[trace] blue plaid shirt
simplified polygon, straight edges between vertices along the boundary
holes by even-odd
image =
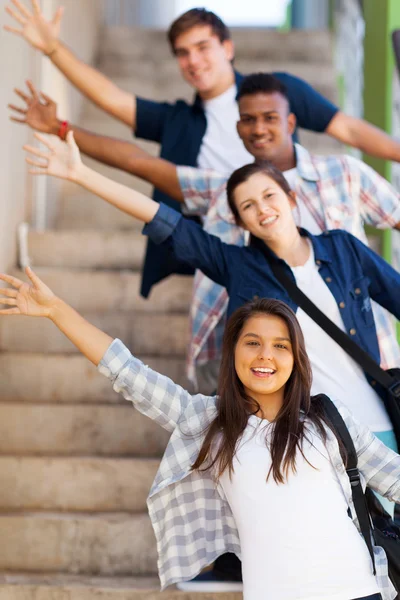
[[[133,356],[120,340],[115,340],[108,349],[99,365],[99,371],[110,379],[116,392],[120,393],[142,413],[152,419],[169,432],[171,436],[148,498],[148,508],[155,534],[158,552],[158,567],[162,588],[179,581],[192,579],[202,568],[211,563],[221,554],[232,552],[240,556],[240,541],[233,514],[220,486],[217,486],[209,471],[203,472],[190,470],[203,443],[205,427],[216,417],[216,397],[208,397],[200,394],[192,395],[166,377],[153,371]],[[337,403],[354,442],[358,457],[358,464],[363,483],[394,502],[400,502],[400,457],[384,445],[365,427],[356,422],[344,405]],[[326,447],[356,527],[360,531],[353,504],[350,483],[343,464],[336,438],[328,429]],[[386,555],[381,547],[375,546],[376,579],[384,600],[392,600],[396,593],[389,579]]]
[[[400,219],[400,206],[399,195],[389,183],[363,162],[347,155],[327,156],[310,155],[305,148],[296,143],[297,175],[295,190],[298,203],[303,203],[322,230],[345,229],[367,244],[364,228],[365,223],[381,228],[393,228]],[[226,191],[227,175],[213,171],[181,166],[177,169],[181,188],[185,198],[184,214],[197,215],[202,218],[205,231],[217,236],[227,243],[242,246],[245,242],[245,233],[236,224],[227,202]],[[200,271],[196,271],[190,315],[191,321],[191,338],[187,362],[187,373],[189,380],[196,384],[196,366],[220,357],[228,302],[227,291]],[[373,308],[380,351],[381,367],[386,368],[400,366],[400,352],[391,318],[385,310],[373,302]]]

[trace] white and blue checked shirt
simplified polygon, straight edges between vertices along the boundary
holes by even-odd
[[[364,224],[369,224],[379,228],[393,228],[400,220],[400,196],[390,184],[362,161],[346,155],[322,156],[311,155],[303,146],[295,144],[297,164],[297,182],[294,190],[298,201],[303,203],[322,230],[343,229],[367,243]],[[185,201],[184,213],[200,215],[203,220],[203,228],[208,232],[219,237],[227,244],[245,245],[245,232],[236,225],[228,205],[226,193],[227,175],[210,170],[203,170],[181,166],[176,169]],[[191,323],[191,338],[187,363],[187,377],[196,385],[196,366],[220,358],[228,298],[226,290],[208,278],[201,271],[196,271],[190,315]],[[380,352],[382,369],[400,366],[400,352],[391,318],[388,313],[377,304],[372,302]]]
[[[120,340],[114,340],[106,352],[98,367],[99,371],[111,380],[114,390],[120,393],[142,413],[155,421],[169,432],[171,436],[148,497],[148,508],[155,534],[158,552],[158,568],[162,588],[179,581],[191,579],[223,553],[230,552],[240,555],[240,542],[233,515],[220,487],[209,472],[192,471],[191,466],[195,460],[203,443],[206,427],[216,416],[216,397],[190,394],[168,378],[152,370],[132,355]],[[365,427],[356,422],[343,404],[337,404],[355,444],[362,481],[380,494],[395,502],[400,502],[400,456],[385,446]],[[328,429],[326,447],[351,513],[354,524],[359,529],[353,505],[350,483],[340,453],[336,437]],[[384,600],[392,600],[396,593],[389,579],[386,555],[382,547],[375,547],[376,579]]]

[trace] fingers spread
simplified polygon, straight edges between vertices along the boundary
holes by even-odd
[[[34,287],[38,289],[43,283],[41,280],[32,269],[29,266],[25,268],[25,272],[28,277],[34,286]]]
[[[24,145],[23,148],[24,150],[29,152],[34,155],[44,159],[48,160],[49,156],[45,153],[41,151],[37,148],[29,145]]]
[[[32,3],[33,9],[36,14],[40,13],[40,8],[38,0],[32,0]]]
[[[36,100],[38,100],[38,94],[36,89],[32,82],[29,79],[28,81],[27,79],[26,84],[31,93],[33,98]]]
[[[28,112],[26,110],[16,106],[12,104],[8,104],[8,108],[9,108],[21,114],[25,114],[24,115]]]
[[[17,294],[18,294],[17,290],[10,288],[0,288],[0,297],[3,297],[16,298]]]
[[[26,19],[25,19],[19,14],[15,11],[9,7],[7,5],[6,10],[6,12],[11,16],[18,22],[22,25],[24,26],[26,23]]]
[[[3,304],[3,305],[16,306],[17,304],[17,302],[15,298],[10,298],[0,297],[0,305]]]
[[[11,0],[13,3],[27,19],[31,17],[31,14],[27,8],[18,0]]]
[[[9,32],[22,36],[23,34],[23,30],[18,29],[14,27],[6,25],[4,25],[4,30],[8,31]]]
[[[15,93],[29,105],[30,100],[29,96],[26,95],[23,91],[16,88],[14,90]]]
[[[20,310],[18,307],[14,307],[14,308],[0,310],[0,315],[12,315],[21,314]]]
[[[50,150],[53,151],[55,151],[55,147],[42,135],[36,132],[34,135],[34,136]]]
[[[26,157],[26,163],[30,164],[31,165],[42,169],[46,169],[48,168],[48,164],[47,163],[45,164],[42,162],[35,160],[31,159],[28,157]]]
[[[42,92],[40,92],[41,99],[45,102],[46,105],[54,104],[54,101],[48,96]]]
[[[11,121],[24,124],[26,123],[26,119],[14,117],[12,115],[10,118]]]
[[[23,283],[24,282],[15,277],[6,274],[0,273],[0,280],[1,280],[11,285],[18,290],[22,287]]]

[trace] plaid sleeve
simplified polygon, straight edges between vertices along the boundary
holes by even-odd
[[[110,345],[98,366],[99,372],[106,376],[112,382],[114,391],[122,394],[125,399],[133,402],[134,406],[143,414],[155,421],[161,426],[169,431],[173,431],[187,407],[192,401],[192,397],[188,392],[168,378],[154,371],[142,363],[139,359],[135,358],[120,340],[116,339]]]
[[[353,157],[347,156],[346,161],[348,164],[349,172],[352,180],[356,175],[359,179],[359,189],[360,211],[365,222],[377,228],[393,228],[396,224],[400,222],[400,195],[390,183],[369,166],[363,162]]]
[[[206,215],[215,195],[219,193],[222,186],[226,185],[227,177],[219,172],[208,169],[198,169],[193,167],[177,166],[177,173],[179,182],[184,198],[184,213],[190,215],[206,216]]]
[[[365,478],[367,485],[390,500],[396,502],[400,502],[400,456],[381,442],[368,428],[357,421],[346,406],[334,400],[347,426],[354,443],[357,452],[358,460],[358,468]]]

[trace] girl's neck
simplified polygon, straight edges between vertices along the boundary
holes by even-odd
[[[291,234],[281,236],[280,239],[272,241],[268,241],[267,245],[277,256],[285,261],[291,267],[303,266],[307,261],[310,255],[310,249],[308,239],[302,236],[301,237],[296,227]]]

